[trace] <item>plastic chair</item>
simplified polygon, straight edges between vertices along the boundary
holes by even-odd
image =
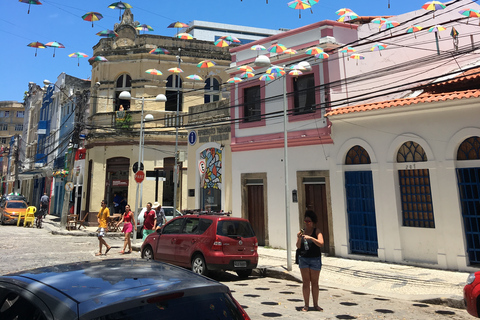
[[[29,224],[30,224],[31,227],[33,227],[35,219],[35,213],[37,210],[35,206],[30,206],[28,207],[27,208],[26,213],[24,221],[24,227],[28,226],[26,225]]]

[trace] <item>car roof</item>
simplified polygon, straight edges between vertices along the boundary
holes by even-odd
[[[186,269],[161,262],[139,259],[109,259],[100,261],[90,261],[51,266],[10,274],[0,277],[0,282],[10,279],[16,283],[22,282],[30,288],[34,282],[37,288],[43,284],[48,291],[52,288],[80,304],[84,304],[79,309],[90,310],[112,304],[137,299],[141,297],[149,297],[189,289],[205,290],[209,288],[219,292],[228,292],[228,287],[218,282],[196,274]]]

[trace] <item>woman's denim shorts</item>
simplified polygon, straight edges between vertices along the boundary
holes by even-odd
[[[321,256],[317,257],[301,257],[300,255],[299,260],[299,268],[301,269],[308,268],[312,270],[320,271],[322,266],[322,263]]]

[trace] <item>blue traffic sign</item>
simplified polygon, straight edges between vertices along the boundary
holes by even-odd
[[[194,146],[197,140],[197,135],[196,131],[193,130],[189,132],[188,136],[188,140],[189,144],[193,146],[193,144]]]

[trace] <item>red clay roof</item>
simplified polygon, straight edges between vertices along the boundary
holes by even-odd
[[[387,108],[408,106],[423,103],[442,101],[460,99],[466,99],[474,97],[476,98],[480,97],[480,89],[471,89],[473,90],[456,91],[444,93],[425,93],[413,98],[406,98],[372,103],[338,108],[327,112],[325,116],[329,116],[374,110],[386,109]]]

